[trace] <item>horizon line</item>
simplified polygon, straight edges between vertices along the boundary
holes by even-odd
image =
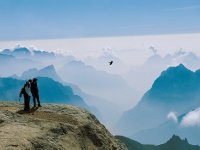
[[[86,37],[87,36],[83,37],[70,37],[54,38],[46,38],[30,39],[22,39],[16,40],[18,39],[14,40],[0,40],[0,44],[2,42],[8,42],[23,41],[39,41],[54,40],[73,40],[88,39],[104,39],[117,38],[121,38],[136,37],[152,37],[165,36],[169,36],[184,35],[196,35],[200,34],[200,32],[191,32],[189,33],[172,33],[156,34],[146,34],[142,35],[144,34],[132,35],[126,35],[110,36],[102,36]]]

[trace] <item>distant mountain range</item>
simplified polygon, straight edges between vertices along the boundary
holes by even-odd
[[[62,65],[65,63],[75,59],[73,56],[64,56],[56,54],[52,52],[48,52],[43,50],[36,50],[24,47],[17,47],[13,49],[6,49],[0,52],[0,63],[0,71],[1,69],[0,76],[3,77],[7,77],[13,75],[21,75],[21,73],[29,69],[34,68],[42,68],[51,64],[58,66]]]
[[[51,57],[55,56],[56,55],[52,52],[48,52],[39,50],[31,50],[25,47],[17,47],[12,50],[10,49],[5,49],[0,53],[2,54],[9,55],[13,56],[17,58],[29,58],[33,56],[34,56]]]
[[[18,59],[14,56],[5,54],[1,54],[0,52],[0,71],[1,69],[0,75],[1,77],[10,76],[14,74],[19,74],[25,70],[26,70],[33,67],[40,66],[42,66],[39,63],[33,60],[24,58]]]
[[[180,115],[188,112],[198,107],[199,107],[200,87],[200,71],[193,72],[189,70],[182,64],[175,67],[167,68],[167,70],[162,72],[160,76],[156,79],[152,86],[150,90],[146,92],[137,106],[130,110],[124,113],[122,117],[119,122],[118,127],[121,133],[132,137],[135,133],[147,129],[156,128],[163,123],[167,121],[167,117],[169,113],[173,111]],[[141,135],[139,140],[146,139],[145,136],[141,137]],[[151,139],[148,140],[151,141]],[[141,134],[136,134],[139,135]]]
[[[1,72],[0,75],[2,77],[6,77],[10,76],[14,74],[18,75],[22,73],[24,71],[31,68],[41,67],[44,65],[37,60],[38,59],[34,60],[33,57],[33,53],[29,49],[24,47],[19,47],[21,48],[16,48],[12,50],[8,49],[6,49],[1,52],[0,53],[0,62],[2,61],[2,63],[0,63],[0,67]]]
[[[179,136],[173,135],[170,140],[169,139],[166,143],[158,145],[158,146],[153,145],[149,145],[141,144],[131,139],[121,136],[116,136],[116,138],[120,140],[122,142],[127,146],[128,150],[200,150],[200,146],[194,145],[189,144],[187,140],[187,139],[182,140]]]
[[[78,106],[85,108],[89,108],[89,107],[83,100],[80,96],[74,94],[71,88],[72,87],[62,85],[62,84],[51,79],[46,77],[39,77],[38,80],[39,96],[40,94],[41,103],[55,103],[70,104]],[[1,87],[0,94],[0,99],[3,100],[14,100],[18,101],[19,97],[19,93],[25,82],[24,80],[19,80],[11,78],[0,78],[0,89]]]
[[[131,66],[127,72],[124,74],[125,78],[130,85],[138,91],[141,95],[145,93],[150,88],[152,84],[155,80],[160,74],[161,72],[170,66],[176,66],[181,63],[185,65],[188,68],[194,71],[200,68],[200,56],[193,52],[185,51],[181,49],[173,53],[169,53],[163,56],[159,55],[157,52],[153,52],[153,56],[152,54],[143,64],[135,66]],[[150,50],[155,50],[157,49],[151,46],[149,49]]]
[[[58,73],[64,81],[77,85],[87,93],[94,93],[96,96],[101,97],[110,101],[111,102],[113,102],[118,105],[122,108],[126,108],[130,106],[131,102],[133,105],[134,101],[131,99],[138,99],[138,96],[136,91],[130,87],[122,77],[118,75],[108,73],[104,71],[99,71],[92,67],[93,66],[86,65],[81,61],[74,61],[76,60],[66,63],[59,71],[58,69]]]
[[[28,79],[31,79],[35,77],[47,77],[59,82],[62,83],[62,79],[58,76],[56,71],[54,65],[51,65],[47,66],[39,70],[37,68],[33,68],[23,72],[21,76],[18,78],[26,80]]]
[[[125,75],[125,78],[129,84],[136,88],[140,93],[141,95],[145,93],[151,86],[155,79],[159,76],[161,72],[169,66],[169,64],[172,64],[172,59],[170,55],[170,59],[167,55],[163,59],[160,55],[156,54],[153,54],[155,55],[150,56],[145,63],[140,66],[132,66],[129,70]]]
[[[116,122],[119,118],[120,114],[119,107],[115,104],[104,99],[105,98],[100,97],[90,94],[85,93],[85,92],[76,85],[72,83],[67,83],[62,80],[57,73],[55,69],[54,65],[49,65],[39,70],[35,68],[24,71],[20,77],[16,76],[11,76],[14,78],[22,80],[26,80],[31,79],[35,77],[47,77],[59,82],[63,84],[64,85],[69,86],[72,88],[73,92],[75,95],[79,95],[90,108],[91,111],[108,127],[110,127],[116,123]]]
[[[23,77],[19,79],[25,79],[29,77],[36,76],[43,76],[54,72],[47,73],[47,70],[40,69],[47,66],[56,68],[58,74],[61,78],[59,80],[58,77],[52,79],[60,82],[62,80],[67,83],[71,83],[79,87],[85,91],[83,92],[90,93],[98,97],[102,97],[102,98],[118,105],[122,109],[117,109],[122,111],[127,109],[127,107],[130,108],[130,104],[134,105],[139,96],[137,92],[129,86],[127,82],[119,75],[108,73],[104,71],[99,71],[92,67],[87,65],[81,61],[77,61],[75,57],[69,55],[67,56],[56,54],[52,52],[48,52],[41,50],[35,50],[32,48],[21,47],[19,46],[13,49],[6,49],[0,52],[0,61],[3,61],[0,65],[0,77],[9,77],[11,76],[17,78],[17,76]],[[106,61],[106,67],[111,70],[111,67],[107,63],[107,62],[104,58],[102,61]],[[49,66],[49,64],[53,65],[54,66]],[[30,73],[31,75],[27,74]]]

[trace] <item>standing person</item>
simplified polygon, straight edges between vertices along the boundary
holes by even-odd
[[[37,98],[38,107],[41,107],[39,97],[38,88],[37,83],[37,79],[35,78],[33,78],[33,81],[31,83],[31,91],[33,99],[34,107],[36,107],[36,100]]]
[[[23,94],[24,98],[24,109],[25,111],[29,111],[30,109],[30,104],[29,106],[30,100],[30,83],[28,80],[24,85],[20,92],[19,97],[21,98]]]

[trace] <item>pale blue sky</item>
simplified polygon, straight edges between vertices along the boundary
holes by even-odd
[[[40,39],[63,38],[86,37],[117,36],[137,35],[158,34],[196,33],[200,31],[200,0],[0,0],[0,40],[21,40]]]

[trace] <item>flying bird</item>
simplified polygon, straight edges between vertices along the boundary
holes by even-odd
[[[112,65],[113,63],[113,61],[110,61],[109,64]]]

